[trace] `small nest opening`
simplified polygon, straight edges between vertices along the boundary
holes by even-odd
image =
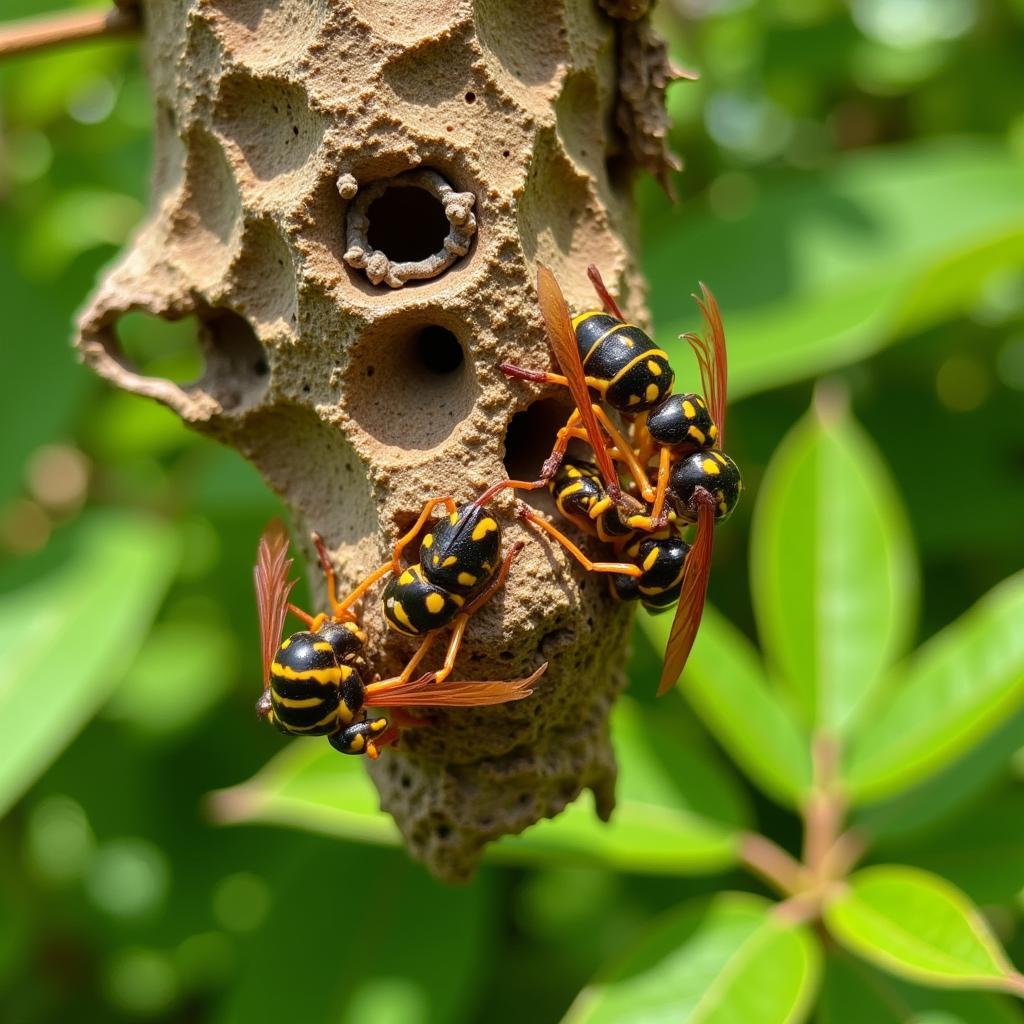
[[[443,205],[437,197],[417,186],[391,186],[370,204],[367,213],[369,224],[367,235],[372,248],[383,252],[394,262],[418,262],[441,250],[450,227]]]

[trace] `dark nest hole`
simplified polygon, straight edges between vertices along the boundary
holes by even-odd
[[[441,202],[429,192],[416,186],[396,186],[389,187],[370,204],[367,213],[369,224],[367,239],[373,249],[382,251],[392,262],[419,262],[443,250],[444,241],[450,230],[450,225]]]

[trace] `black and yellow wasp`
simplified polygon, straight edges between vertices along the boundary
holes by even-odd
[[[338,597],[333,567],[320,536],[313,538],[326,577],[330,612],[312,616],[287,601],[292,587],[287,534],[278,520],[269,525],[260,540],[254,573],[261,637],[264,688],[256,712],[289,735],[326,735],[334,748],[344,753],[378,757],[381,748],[396,742],[402,730],[425,724],[404,709],[417,707],[484,706],[524,699],[547,667],[546,663],[528,678],[510,681],[445,682],[452,671],[468,620],[502,585],[521,544],[513,547],[503,561],[500,557],[501,533],[497,522],[484,508],[488,495],[458,509],[450,497],[428,501],[415,526],[397,542],[390,561],[373,571],[344,600]],[[423,636],[423,642],[399,676],[375,681],[365,653],[366,637],[352,608],[374,583],[390,573],[395,574],[384,590],[384,613],[388,626],[408,635]],[[414,678],[414,672],[440,630],[455,623],[443,667]],[[425,526],[435,505],[444,504],[448,513],[421,542],[419,563],[403,570],[401,554]],[[309,627],[279,642],[288,610]],[[392,719],[369,715],[368,708],[395,708]]]
[[[572,439],[585,440],[593,450],[597,469],[583,471],[588,479],[586,508],[578,507],[566,517],[615,547],[629,562],[593,562],[556,527],[530,511],[522,513],[560,543],[589,570],[612,573],[612,589],[621,597],[660,598],[664,607],[678,594],[680,602],[670,633],[658,693],[674,685],[690,653],[702,615],[710,569],[715,522],[729,517],[742,492],[742,480],[736,463],[721,450],[725,427],[727,368],[725,334],[718,305],[706,286],[697,302],[706,324],[706,334],[683,334],[697,357],[704,394],[673,394],[675,375],[667,356],[640,328],[627,322],[594,267],[587,270],[604,308],[571,316],[557,281],[546,267],[538,267],[538,293],[543,320],[561,374],[531,370],[505,363],[500,367],[508,377],[568,387],[576,407],[557,439],[537,481],[504,481],[506,488],[529,489],[550,485],[564,515],[573,481],[557,476]],[[693,546],[685,546],[676,525],[697,524]],[[627,437],[600,403],[601,399],[630,423]],[[630,481],[624,492],[615,464],[622,464]],[[659,573],[646,587],[640,581],[657,566]],[[683,560],[679,575],[662,576]]]

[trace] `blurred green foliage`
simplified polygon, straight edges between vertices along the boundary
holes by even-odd
[[[585,806],[499,849],[471,886],[446,891],[394,848],[390,822],[373,813],[362,767],[253,726],[258,663],[249,571],[254,539],[275,505],[253,470],[231,453],[187,433],[164,409],[106,389],[77,364],[68,346],[72,315],[144,211],[151,111],[134,45],[95,44],[0,64],[0,292],[5,400],[0,407],[0,633],[7,649],[0,685],[0,802],[11,807],[0,826],[0,1000],[3,1020],[344,1021],[498,1021],[624,1018],[620,1007],[659,997],[659,950],[689,950],[711,979],[724,964],[796,1019],[812,985],[823,977],[821,1021],[1020,1021],[1009,999],[920,988],[922,950],[902,979],[834,949],[822,963],[803,926],[776,927],[757,882],[734,868],[737,831],[754,826],[796,853],[799,802],[811,779],[806,730],[823,720],[854,731],[845,771],[860,802],[853,819],[876,840],[873,857],[946,876],[977,902],[1015,963],[1023,963],[1020,776],[1024,721],[1001,673],[1022,630],[1005,587],[959,618],[1024,563],[1021,408],[1024,389],[1024,6],[1017,0],[662,0],[657,19],[680,63],[701,69],[701,80],[670,91],[674,146],[687,160],[675,211],[649,181],[638,186],[652,311],[661,337],[695,325],[688,294],[702,277],[723,302],[735,375],[728,441],[763,515],[748,499],[717,539],[710,614],[681,691],[653,705],[659,637],[638,635],[631,667],[633,697],[615,719],[624,771],[621,817],[605,831]],[[842,596],[867,579],[888,587],[890,606],[810,608],[800,565],[779,558],[814,534],[806,502],[843,528],[826,583]],[[895,897],[943,926],[943,890],[866,870],[833,916],[838,932]],[[813,378],[827,372],[848,395],[854,414],[833,429],[791,434],[759,493],[769,460],[811,403]],[[148,324],[125,324],[125,346],[152,370],[187,377],[194,367],[180,333],[154,339]],[[829,645],[830,663],[803,663],[796,628],[847,640],[855,622],[878,646]],[[273,759],[277,788],[246,807],[237,786]],[[934,652],[956,629],[969,634],[953,685]],[[221,815],[303,823],[302,832],[257,823],[226,829],[210,823],[208,792]],[[772,948],[794,969],[763,978],[754,952]],[[62,6],[49,0],[6,0],[4,19]],[[949,626],[891,677],[889,662]],[[871,487],[837,469],[846,461],[872,475]],[[920,599],[906,558],[920,562]]]

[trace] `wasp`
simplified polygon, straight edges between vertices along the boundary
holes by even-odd
[[[597,471],[587,473],[591,490],[596,482],[604,487],[587,502],[586,514],[567,517],[641,562],[592,562],[553,525],[529,512],[524,515],[549,533],[588,569],[641,579],[646,560],[664,558],[669,548],[684,561],[678,592],[680,602],[670,633],[658,693],[674,685],[690,653],[702,615],[712,555],[714,524],[730,516],[742,492],[742,478],[734,461],[721,450],[724,435],[727,387],[727,358],[724,328],[716,300],[703,284],[697,303],[705,322],[705,334],[683,334],[698,360],[703,393],[673,394],[675,375],[667,356],[642,329],[627,322],[592,264],[587,273],[604,307],[572,317],[556,280],[546,267],[538,267],[538,296],[547,334],[561,374],[535,371],[505,363],[500,369],[511,378],[566,386],[576,406],[536,481],[505,481],[505,486],[530,490],[550,484],[557,500],[570,484],[555,482],[571,439],[584,440],[593,449]],[[697,525],[694,543],[683,552],[675,523]],[[631,423],[630,436],[626,437],[591,392]],[[632,482],[630,490],[623,492],[616,463],[623,464]],[[641,583],[612,585],[623,597],[634,585],[642,598]],[[655,546],[646,546],[635,534],[648,533]]]
[[[450,497],[428,500],[416,525],[396,544],[391,560],[367,576],[346,598],[338,598],[336,576],[321,537],[313,538],[326,579],[330,612],[312,616],[287,601],[294,582],[288,580],[292,560],[287,557],[288,537],[279,521],[272,522],[260,539],[254,575],[261,634],[264,690],[257,704],[257,713],[288,735],[324,735],[339,752],[377,758],[381,748],[396,742],[402,730],[425,724],[404,710],[413,707],[478,706],[498,704],[526,698],[547,667],[547,662],[528,678],[510,681],[473,681],[444,684],[453,667],[468,619],[500,588],[521,545],[515,545],[503,561],[500,557],[500,527],[479,501],[458,508]],[[365,650],[366,636],[351,608],[368,589],[388,573],[396,574],[384,590],[384,614],[389,627],[424,639],[399,676],[374,682]],[[414,677],[416,669],[438,632],[454,621],[455,627],[443,668]],[[437,504],[445,504],[449,515],[422,540],[420,563],[403,570],[400,561],[404,548],[418,535]],[[309,627],[279,642],[288,610]],[[395,708],[392,719],[369,715],[369,708]],[[460,590],[445,589],[449,582]]]

